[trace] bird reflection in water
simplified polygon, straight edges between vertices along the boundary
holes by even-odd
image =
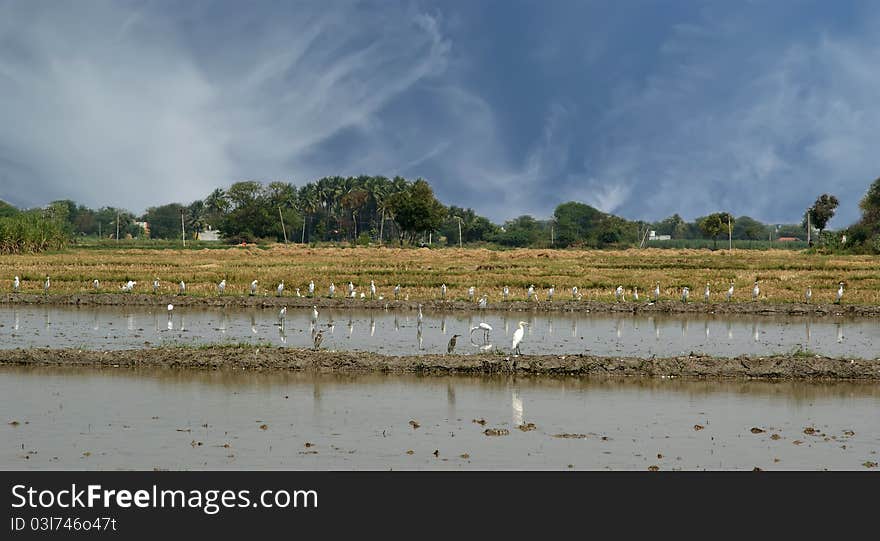
[[[282,324],[278,326],[279,338],[280,343],[285,344],[286,344],[287,340],[285,329],[284,325]]]
[[[511,393],[512,426],[517,427],[523,424],[523,404],[516,389],[513,389]]]

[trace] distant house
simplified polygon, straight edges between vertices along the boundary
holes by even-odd
[[[149,223],[145,221],[135,221],[134,223],[143,230],[145,238],[149,238],[150,234],[150,230]]]
[[[209,224],[207,230],[203,231],[197,233],[197,240],[204,241],[208,241],[213,242],[221,240],[220,236],[221,234],[219,230],[213,230]]]
[[[666,241],[671,240],[671,235],[657,235],[655,230],[649,230],[648,241]]]
[[[800,239],[796,237],[779,237],[776,242],[798,242],[802,239]]]

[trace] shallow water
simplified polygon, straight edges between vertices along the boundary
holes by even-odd
[[[880,447],[880,387],[869,384],[784,382],[780,383],[623,379],[480,377],[426,377],[378,374],[353,376],[312,373],[59,368],[0,366],[0,469],[537,469],[645,469],[654,464],[662,469],[865,469],[864,462],[878,462]],[[509,436],[485,436],[486,428],[509,429]],[[534,422],[536,429],[525,432],[515,427]],[[553,437],[564,433],[583,434],[584,438]],[[804,428],[814,428],[818,433],[807,435]],[[751,433],[753,426],[767,432]]]
[[[414,311],[401,312],[378,310],[324,310],[320,312],[316,327],[326,331],[322,347],[333,350],[361,350],[391,354],[444,353],[451,335],[461,333],[456,353],[478,353],[485,346],[480,330],[471,335],[468,330],[484,321],[492,326],[488,341],[493,348],[509,351],[512,336],[520,319],[529,323],[521,349],[524,354],[565,354],[586,353],[605,356],[672,356],[694,352],[717,356],[760,355],[789,352],[803,348],[832,357],[880,358],[880,326],[877,321],[863,319],[679,314],[671,315],[497,312],[473,313],[426,312],[420,326]],[[312,310],[289,309],[282,330],[277,309],[228,309],[197,307],[176,307],[169,318],[166,307],[75,307],[1,306],[0,311],[0,348],[50,347],[55,348],[125,349],[178,344],[192,345],[230,342],[269,343],[281,346],[306,347],[312,346]]]

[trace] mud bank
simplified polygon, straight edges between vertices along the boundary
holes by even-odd
[[[509,357],[486,355],[444,355],[388,356],[367,352],[342,352],[266,347],[229,347],[219,346],[196,349],[173,347],[136,350],[102,351],[63,349],[24,349],[0,351],[0,365],[126,367],[155,367],[188,369],[287,370],[342,372],[366,372],[479,375],[500,373],[532,375],[712,378],[764,379],[775,380],[880,380],[880,361],[835,359],[825,357],[785,356],[724,358],[704,356],[686,356],[650,359],[580,355],[550,355]]]
[[[62,294],[7,294],[0,295],[0,304],[14,305],[85,306],[164,306],[170,303],[176,306],[267,308],[286,306],[292,308],[342,308],[414,310],[421,304],[424,310],[443,311],[479,311],[477,303],[458,300],[377,300],[321,297],[219,296],[206,297],[202,296],[106,293]],[[527,312],[635,313],[732,314],[786,316],[821,316],[880,317],[880,306],[871,305],[783,303],[759,302],[708,303],[693,302],[685,304],[677,300],[670,300],[611,303],[595,301],[560,300],[553,301],[531,302],[517,301],[488,303],[486,310],[498,311]]]

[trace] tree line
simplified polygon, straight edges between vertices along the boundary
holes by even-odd
[[[423,243],[454,245],[486,244],[507,247],[579,247],[590,248],[644,246],[649,231],[681,240],[708,239],[717,245],[718,240],[760,241],[787,237],[824,243],[829,236],[825,230],[838,205],[837,197],[823,193],[805,213],[801,224],[770,225],[747,216],[736,217],[722,210],[688,222],[677,214],[655,222],[632,221],[575,201],[559,204],[550,219],[539,219],[525,214],[497,225],[473,209],[442,205],[425,179],[408,180],[402,177],[365,176],[349,177],[325,177],[298,187],[289,182],[242,181],[213,191],[204,198],[187,204],[173,203],[150,207],[141,215],[110,206],[92,209],[69,200],[55,201],[44,209],[22,211],[0,203],[0,220],[14,219],[20,222],[0,222],[0,251],[34,250],[41,246],[63,246],[71,237],[96,236],[103,238],[142,238],[148,236],[141,224],[149,224],[149,239],[193,239],[198,233],[215,228],[228,243],[271,241],[305,243],[338,243],[419,245]],[[847,233],[851,248],[880,252],[880,178],[872,184],[861,203],[862,219],[851,227],[831,235],[836,239]],[[24,229],[34,229],[34,220],[53,223],[54,230],[24,235],[31,240],[18,246],[14,240]]]

